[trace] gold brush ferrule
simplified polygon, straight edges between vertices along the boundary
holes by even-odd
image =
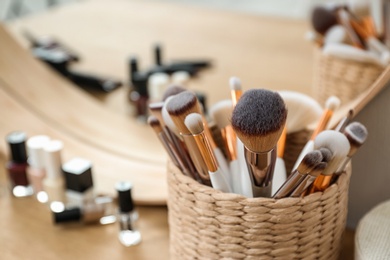
[[[245,157],[252,185],[253,197],[270,197],[271,195],[272,181],[276,159],[276,149],[273,149],[267,152],[262,153],[258,153],[251,151],[245,147]]]
[[[236,135],[231,125],[229,125],[222,129],[221,130],[221,134],[224,141],[225,146],[227,154],[228,159],[229,161],[233,161],[237,159],[237,144]]]
[[[218,165],[215,157],[209,142],[203,131],[203,133],[193,135],[194,138],[201,154],[208,169],[208,171],[212,172],[216,172],[218,168]]]

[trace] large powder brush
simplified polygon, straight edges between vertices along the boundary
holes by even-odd
[[[285,125],[287,116],[287,110],[284,102],[280,95],[276,92],[263,89],[252,89],[245,92],[239,100],[233,111],[231,120],[233,128],[245,147],[244,151],[249,173],[252,183],[252,191],[254,197],[269,197],[271,194],[271,185],[276,157],[276,145]]]

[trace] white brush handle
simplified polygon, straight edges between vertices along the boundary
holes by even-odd
[[[220,168],[218,167],[217,171],[213,172],[211,172],[209,171],[210,180],[213,188],[219,190],[223,192],[229,193],[233,191],[232,190],[230,186],[226,180]]]
[[[242,191],[242,172],[240,168],[240,165],[238,160],[234,160],[230,162],[231,181],[232,180],[231,184],[234,193],[244,195]]]
[[[249,174],[248,167],[246,163],[244,152],[244,146],[242,142],[237,138],[237,159],[239,164],[241,179],[241,187],[242,195],[243,195],[249,198],[253,198],[252,185],[251,180]]]
[[[227,162],[220,148],[215,148],[214,150],[214,154],[222,173],[224,176],[224,177],[231,187],[231,175],[229,167]]]
[[[379,36],[382,36],[384,31],[383,16],[383,0],[371,0],[370,3],[371,3],[370,8],[370,12],[374,22],[375,28],[375,30]]]
[[[361,62],[363,62],[375,64],[380,66],[385,67],[387,64],[381,59],[376,54],[369,51],[362,50],[352,46],[344,44],[340,44],[332,43],[324,46],[323,51],[322,49],[323,54],[345,59]]]
[[[282,158],[277,157],[276,161],[275,166],[274,174],[272,182],[272,195],[276,193],[275,192],[279,190],[279,189],[285,182],[287,178],[286,169],[284,161]]]
[[[388,64],[390,60],[390,52],[389,48],[377,39],[378,38],[373,37],[369,37],[366,42],[368,45],[369,49],[375,51],[379,53],[381,59],[384,64]]]
[[[314,150],[314,142],[313,140],[309,140],[306,144],[304,148],[302,150],[298,158],[295,163],[294,167],[293,167],[292,171],[295,171],[298,167],[302,160],[305,156],[308,153]]]

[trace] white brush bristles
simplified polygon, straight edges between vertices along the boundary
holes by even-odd
[[[297,132],[304,129],[308,126],[318,121],[323,112],[321,105],[314,99],[304,94],[298,92],[292,91],[278,91],[284,101],[289,112],[287,118],[286,123],[287,133],[292,133]]]
[[[233,109],[233,104],[231,100],[223,100],[219,102],[218,102],[211,107],[209,111],[209,114],[211,118],[216,124],[218,128],[222,129],[231,124],[231,121],[230,121]]]
[[[329,110],[334,111],[338,109],[341,103],[340,99],[338,97],[334,96],[330,96],[326,101],[325,106],[325,108]]]
[[[345,135],[339,132],[332,130],[326,130],[318,134],[314,141],[314,149],[326,148],[330,150],[333,155],[326,168],[323,172],[323,175],[330,175],[337,171],[338,167],[339,167],[343,160],[348,154],[350,147],[349,141]]]
[[[187,115],[184,122],[186,126],[191,133],[195,135],[202,133],[204,131],[203,120],[202,122],[202,117],[200,114],[196,113],[192,113],[188,115]]]
[[[229,85],[231,90],[240,90],[242,89],[241,80],[239,78],[235,77],[231,77],[229,81]]]

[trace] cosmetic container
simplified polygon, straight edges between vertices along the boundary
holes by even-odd
[[[93,183],[92,174],[92,163],[84,158],[76,157],[67,162],[62,165],[62,170],[65,176],[66,190],[67,206],[75,206],[82,207],[86,202],[94,199]]]
[[[102,196],[94,199],[90,201],[85,202],[82,207],[75,207],[67,208],[60,212],[53,212],[53,220],[55,224],[75,223],[86,224],[102,224],[102,225],[114,223],[116,220],[116,208],[112,198],[107,196]]]
[[[65,190],[65,183],[61,168],[62,162],[61,154],[63,149],[63,143],[58,140],[52,140],[43,148],[46,174],[46,176],[43,181],[43,187],[48,197],[48,200],[51,205],[50,206],[62,204],[64,208],[64,205],[66,201]]]
[[[14,131],[6,136],[6,140],[9,146],[10,152],[11,153],[10,160],[6,164],[6,170],[7,170],[10,183],[10,187],[13,195],[16,197],[22,197],[31,196],[33,193],[32,187],[30,186],[29,181],[27,175],[28,164],[27,160],[26,143],[27,136],[24,132],[18,131]]]
[[[141,234],[138,230],[136,225],[138,218],[138,214],[134,207],[134,203],[133,202],[131,193],[132,189],[132,184],[129,182],[122,181],[117,183],[116,183],[115,187],[118,193],[118,197],[119,211],[117,220],[120,226],[119,236],[119,240],[123,245],[128,246],[132,246],[141,243]]]
[[[39,135],[31,137],[27,140],[27,144],[28,162],[29,166],[27,170],[28,179],[33,189],[33,191],[38,201],[43,203],[47,202],[48,198],[43,186],[43,181],[46,176],[45,162],[44,157],[44,147],[50,142],[50,138],[45,135]]]

